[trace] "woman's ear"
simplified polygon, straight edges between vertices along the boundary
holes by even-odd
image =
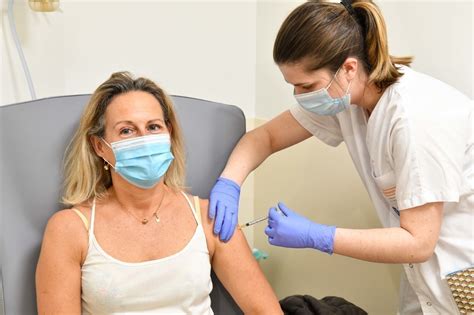
[[[170,135],[171,137],[173,130],[171,123],[167,122],[166,125],[167,128]]]
[[[341,69],[346,75],[346,77],[348,81],[352,81],[355,77],[357,73],[358,67],[358,59],[354,57],[348,57],[345,61],[341,67],[343,69]]]
[[[95,152],[99,157],[103,158],[105,154],[105,144],[104,144],[102,139],[94,135],[90,137],[90,141],[92,146],[93,147]]]

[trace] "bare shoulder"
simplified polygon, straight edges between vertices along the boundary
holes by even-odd
[[[56,231],[68,234],[72,234],[80,232],[82,230],[88,232],[84,222],[75,210],[79,211],[89,224],[90,220],[90,210],[86,206],[82,205],[76,205],[76,206],[58,211],[51,216],[48,221],[47,227],[47,231]]]
[[[49,249],[63,251],[81,260],[81,262],[88,245],[88,234],[84,223],[76,212],[71,208],[67,208],[54,213],[50,218],[45,229],[43,241],[43,247],[47,247]]]

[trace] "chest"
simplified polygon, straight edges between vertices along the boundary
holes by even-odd
[[[393,156],[393,148],[391,135],[392,129],[390,121],[382,121],[366,125],[367,130],[365,140],[367,151],[367,161],[370,171],[370,175],[378,189],[378,191],[382,194],[384,199],[388,202],[393,211],[394,211],[399,215],[396,196],[397,188],[397,180],[395,172]]]
[[[382,221],[389,225],[388,221],[393,221],[393,217],[398,220],[399,212],[396,197],[396,176],[393,163],[393,153],[391,147],[391,128],[389,123],[381,121],[374,123],[373,119],[377,117],[371,117],[370,122],[367,114],[361,108],[351,108],[350,114],[340,119],[341,125],[341,129],[344,140],[355,166],[377,210]],[[383,218],[389,214],[388,220]]]
[[[123,215],[119,218],[111,220],[108,218],[97,215],[94,230],[94,236],[97,242],[106,253],[120,261],[129,262],[140,262],[158,259],[170,256],[182,250],[192,239],[197,229],[197,224],[189,210],[182,212],[174,209],[173,211],[167,211],[159,216],[159,223],[152,219],[145,225],[127,215]]]

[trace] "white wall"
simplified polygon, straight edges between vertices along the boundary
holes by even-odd
[[[474,10],[474,0],[441,0],[432,1],[424,0],[422,1],[380,1],[380,7],[385,16],[388,30],[390,54],[397,56],[404,56],[409,55],[414,56],[413,68],[437,78],[453,86],[474,100],[473,64],[474,54],[473,44],[474,36],[473,22]]]
[[[189,1],[185,2],[173,1],[93,1],[61,0],[62,12],[38,13],[30,10],[25,1],[16,1],[15,6],[16,25],[36,88],[37,97],[84,93],[90,93],[114,71],[127,70],[149,77],[161,84],[169,93],[208,99],[240,106],[248,117],[254,117],[255,95],[256,6],[254,1],[225,1],[215,2]],[[1,105],[30,99],[27,86],[11,36],[6,15],[6,0],[2,0],[2,34]]]

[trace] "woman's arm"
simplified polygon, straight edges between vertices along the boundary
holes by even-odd
[[[208,200],[201,200],[201,205],[202,223],[206,236],[211,257],[212,268],[225,287],[245,314],[282,314],[278,300],[253,255],[241,230],[237,229],[234,236],[227,243],[221,242],[217,236],[212,233],[212,222],[207,216]]]
[[[36,271],[36,289],[38,314],[81,314],[81,264],[83,253],[84,244],[87,240],[87,234],[78,216],[71,210],[64,210],[56,213],[49,219],[44,235],[39,259]]]
[[[391,263],[421,263],[427,261],[432,255],[438,239],[442,220],[443,203],[430,203],[417,207],[400,211],[400,227],[362,230],[336,228],[334,246],[334,253],[372,262]]]
[[[250,172],[260,165],[267,157],[276,152],[298,143],[310,137],[311,133],[301,126],[288,110],[263,125],[245,134],[236,146],[232,153],[222,174],[223,177],[230,179],[241,185]]]

